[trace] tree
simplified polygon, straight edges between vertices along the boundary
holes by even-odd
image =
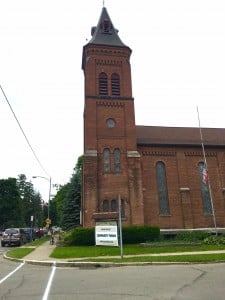
[[[31,226],[31,220],[31,216],[33,216],[33,223],[32,225],[38,227],[42,227],[43,225],[43,211],[41,208],[41,196],[39,192],[38,193],[34,191],[34,188],[32,183],[26,181],[26,177],[24,174],[20,174],[17,181],[18,187],[19,189],[22,202],[22,211],[26,226],[29,227]]]
[[[63,211],[62,222],[62,226],[64,229],[68,229],[80,225],[80,221],[81,199],[81,182],[83,158],[83,156],[80,156],[74,169],[74,172],[72,176],[69,184],[67,187],[68,189],[63,202]]]
[[[19,176],[18,174],[17,184],[19,189],[21,200],[22,210],[24,221],[25,219],[25,223],[27,226],[30,222],[31,210],[31,196],[33,191],[33,187],[31,183],[29,183],[26,181],[26,177],[24,174],[20,174]]]
[[[30,216],[33,216],[33,226],[36,227],[43,227],[44,221],[42,205],[41,206],[42,202],[41,194],[38,192],[33,193],[31,196],[31,205]]]
[[[80,202],[81,194],[81,187],[79,175],[75,173],[72,177],[70,183],[68,191],[64,200],[63,213],[63,227],[64,229],[68,229],[80,225],[80,206],[81,200]]]
[[[0,227],[4,226],[5,227],[15,226],[22,227],[30,227],[31,223],[31,216],[33,216],[33,226],[38,227],[42,227],[46,218],[48,209],[47,205],[43,205],[40,193],[35,192],[32,183],[27,181],[25,174],[19,174],[18,179],[12,178],[4,179],[0,180]],[[74,169],[70,181],[59,189],[56,196],[50,201],[50,217],[52,221],[52,225],[56,224],[66,229],[80,225],[81,194],[82,165],[84,157],[80,156]]]
[[[14,178],[10,178],[6,179],[1,179],[0,182],[0,225],[4,227],[4,228],[13,226],[16,227],[23,227],[25,224],[22,211],[22,206],[19,188],[18,188],[16,179]]]
[[[54,217],[52,220],[52,224],[56,224],[61,227],[63,227],[62,223],[63,219],[63,204],[69,189],[70,185],[70,183],[68,183],[60,187],[55,197],[52,199],[50,207],[50,212],[52,211],[52,207],[54,207],[56,209]],[[51,213],[51,217],[52,219],[52,215]]]

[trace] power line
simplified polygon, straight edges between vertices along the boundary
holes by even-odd
[[[15,119],[23,135],[26,140],[26,141],[34,156],[38,162],[43,171],[49,176],[47,177],[51,177],[49,175],[41,163],[33,148],[30,143],[20,123],[14,111],[13,110],[11,105],[1,85],[0,86],[1,90],[8,105],[11,111],[12,112]]]

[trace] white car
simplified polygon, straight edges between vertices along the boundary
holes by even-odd
[[[9,228],[5,230],[2,236],[1,245],[3,248],[6,244],[10,246],[13,245],[20,246],[27,242],[25,231],[21,228]]]

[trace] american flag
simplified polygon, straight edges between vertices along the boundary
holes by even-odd
[[[206,168],[207,167],[203,167],[202,174],[202,180],[204,184],[207,184],[208,178],[208,172]]]

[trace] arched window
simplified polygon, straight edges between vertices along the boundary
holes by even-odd
[[[120,79],[118,74],[115,73],[111,75],[111,90],[112,96],[120,96]]]
[[[110,172],[110,150],[107,148],[106,147],[103,151],[103,164],[104,166],[103,165],[104,172]]]
[[[108,95],[108,81],[107,74],[103,72],[99,74],[99,95]]]
[[[105,19],[104,19],[101,24],[100,27],[103,33],[106,34],[112,33],[112,28],[113,30],[112,23],[109,21],[111,20]]]
[[[114,171],[116,172],[120,172],[121,170],[121,157],[120,150],[116,148],[115,150],[114,148]]]
[[[105,199],[103,202],[103,212],[109,212],[109,201]]]
[[[212,214],[212,208],[210,194],[208,182],[208,178],[207,169],[204,163],[202,162],[201,161],[198,165],[198,170],[200,181],[200,185],[202,197],[203,207],[203,212],[206,214]]]
[[[157,162],[156,167],[156,172],[157,186],[158,190],[159,206],[160,214],[167,215],[170,213],[169,207],[168,194],[167,184],[166,173],[165,164],[162,162]]]
[[[114,198],[111,202],[111,211],[114,212],[118,211],[117,204],[117,202]]]

